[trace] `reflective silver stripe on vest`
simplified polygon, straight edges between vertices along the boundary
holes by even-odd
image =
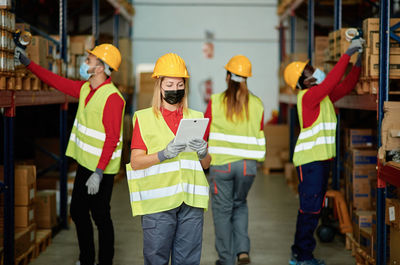
[[[226,154],[234,156],[244,157],[257,159],[260,158],[264,158],[265,154],[265,151],[255,151],[243,149],[231,148],[224,147],[220,147],[210,146],[208,150],[210,154]]]
[[[84,151],[100,157],[102,153],[102,149],[100,148],[95,147],[86,143],[85,143],[78,138],[75,133],[71,133],[70,138],[71,141],[75,142],[78,147]],[[121,157],[122,150],[115,150],[112,155],[111,160]],[[120,141],[118,145],[121,143]]]
[[[138,179],[143,178],[149,176],[165,173],[176,171],[178,171],[182,168],[183,169],[187,169],[199,171],[203,171],[202,167],[199,161],[189,160],[179,160],[181,161],[177,161],[166,163],[158,164],[150,167],[146,169],[139,170],[135,170],[127,171],[127,176],[128,180],[134,179]]]
[[[182,192],[186,192],[190,194],[209,196],[209,188],[206,186],[202,186],[184,183],[172,186],[144,191],[136,192],[130,192],[130,198],[131,202],[135,202],[147,200],[152,199],[156,199],[171,196],[178,194]]]
[[[102,132],[92,129],[88,128],[85,126],[79,123],[78,123],[77,119],[75,119],[74,124],[75,127],[77,127],[78,131],[87,136],[89,136],[102,141],[104,142],[106,138],[106,134]],[[120,136],[119,140],[121,143],[122,139],[122,136]]]
[[[259,138],[246,136],[230,135],[219,133],[211,132],[209,135],[209,140],[216,140],[229,142],[233,143],[250,144],[257,145],[261,145],[261,146],[265,145],[265,138]]]
[[[319,137],[314,141],[306,142],[296,145],[294,153],[312,149],[314,146],[326,144],[334,144],[335,142],[335,136],[326,136],[328,137],[321,136],[323,137]]]
[[[317,134],[321,131],[323,130],[326,131],[336,130],[336,123],[334,122],[327,123],[329,122],[325,123],[321,123],[315,126],[311,129],[306,131],[301,132],[298,138],[299,139],[305,139],[313,136]]]

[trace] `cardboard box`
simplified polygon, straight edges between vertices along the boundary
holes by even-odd
[[[27,251],[31,246],[35,244],[36,238],[36,224],[32,224],[27,228],[19,229],[15,229],[15,257],[18,257]]]
[[[36,223],[38,228],[43,229],[50,229],[57,225],[57,219],[56,196],[56,191],[48,190],[40,191],[37,193],[37,197],[35,205],[35,217]]]
[[[29,205],[31,206],[15,206],[14,211],[15,209],[15,227],[21,228],[25,228],[28,227],[33,224],[35,220],[34,213],[34,209],[33,205]]]
[[[26,50],[28,55],[31,60],[43,67],[48,68],[47,53],[48,40],[40,36],[33,36],[32,39],[31,44],[27,46]]]
[[[370,148],[376,145],[376,134],[375,130],[369,129],[348,129],[347,132],[346,142],[346,146],[351,149],[356,148]]]
[[[385,219],[385,223],[388,225],[390,225],[399,230],[400,230],[400,199],[386,198],[386,204]]]
[[[378,55],[379,55],[380,49],[380,34],[377,32],[375,32],[371,34],[371,45],[369,46],[371,49],[371,54]],[[395,40],[390,38],[389,46],[390,50],[390,55],[400,54],[400,43]],[[396,35],[400,35],[400,31],[396,31]]]
[[[12,5],[12,1],[10,0],[0,0],[0,9],[11,9]]]
[[[372,38],[372,34],[377,33],[379,33],[379,18],[368,18],[363,21],[363,27],[364,37],[366,40],[366,44],[368,47],[371,46]],[[396,24],[400,22],[400,19],[398,18],[394,18],[390,19],[390,26],[394,26]]]
[[[400,77],[400,55],[396,54],[394,54],[389,56],[389,77]],[[369,76],[372,77],[378,77],[379,75],[379,55],[370,54],[369,65]]]
[[[360,242],[360,229],[363,228],[371,228],[372,226],[372,215],[376,212],[372,211],[354,211],[353,214],[353,229],[354,237],[357,242]]]
[[[93,35],[76,35],[74,36],[70,36],[70,53],[76,55],[84,55],[86,51],[87,50],[91,50],[94,48],[95,44],[95,40]]]
[[[400,264],[400,231],[391,226],[390,229],[390,265],[396,265]]]
[[[374,246],[373,248],[374,241],[372,232],[372,228],[361,228],[360,231],[360,241],[359,241],[361,249],[362,249],[369,255],[373,257],[374,255]]]
[[[348,164],[353,168],[358,167],[362,167],[366,168],[367,167],[371,168],[372,167],[376,168],[377,162],[377,150],[375,149],[354,149],[350,151],[348,159]]]
[[[384,106],[384,112],[385,110],[384,118],[382,122],[382,129],[381,133],[382,137],[382,150],[395,150],[400,148],[400,138],[398,136],[400,129],[400,123],[398,118],[400,115],[400,102],[385,101]]]
[[[351,42],[347,41],[346,38],[345,33],[348,28],[343,28],[338,30],[337,29],[335,36],[335,46],[336,44],[335,51],[335,59],[338,60],[339,60],[342,55],[346,52],[349,47]],[[355,63],[357,59],[357,53],[350,58],[350,62],[353,63]]]
[[[336,31],[333,31],[329,33],[328,38],[329,39],[328,42],[329,56],[329,60],[332,61],[335,59],[336,53]]]
[[[30,25],[26,23],[16,23],[15,26],[16,30],[26,31],[31,32]]]

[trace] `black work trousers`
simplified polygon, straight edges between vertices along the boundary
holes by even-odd
[[[80,253],[79,258],[81,265],[95,265],[95,251],[93,229],[91,218],[92,217],[98,229],[98,240],[99,246],[98,255],[99,265],[111,265],[114,254],[114,232],[113,225],[110,213],[110,203],[114,180],[114,175],[104,174],[100,185],[99,192],[94,195],[89,195],[87,189],[86,182],[93,172],[84,167],[79,164],[74,183],[70,208],[71,217],[75,224],[78,238]]]

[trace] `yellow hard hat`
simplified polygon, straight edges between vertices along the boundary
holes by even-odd
[[[92,50],[87,50],[87,52],[94,55],[112,68],[113,70],[118,71],[121,61],[121,55],[119,50],[114,45],[110,44],[102,44],[97,46]]]
[[[189,78],[190,77],[187,70],[185,62],[180,56],[174,53],[169,53],[160,57],[157,61],[153,71],[152,78],[159,78],[160,76],[175,77]]]
[[[250,60],[245,56],[241,55],[237,55],[233,57],[232,57],[227,64],[226,63],[225,69],[230,72],[243,77],[251,77],[252,75],[252,68]]]
[[[308,61],[305,62],[295,61],[286,66],[285,70],[284,71],[284,78],[286,83],[293,89],[295,89],[300,78],[302,74],[304,69],[308,63]]]

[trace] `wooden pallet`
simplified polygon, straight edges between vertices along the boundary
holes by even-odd
[[[51,243],[51,239],[52,233],[50,229],[46,229],[44,230],[37,230],[36,234],[35,251],[35,257],[36,257],[41,253],[46,250],[46,249]]]
[[[346,249],[347,249],[351,250],[352,254],[352,256],[354,256],[356,260],[356,265],[374,265],[376,260],[372,257],[362,249],[361,249],[360,245],[354,238],[352,234],[348,233],[346,235]]]
[[[16,260],[15,265],[26,265],[30,262],[35,258],[35,245],[32,245],[27,251],[20,256],[16,258]]]

